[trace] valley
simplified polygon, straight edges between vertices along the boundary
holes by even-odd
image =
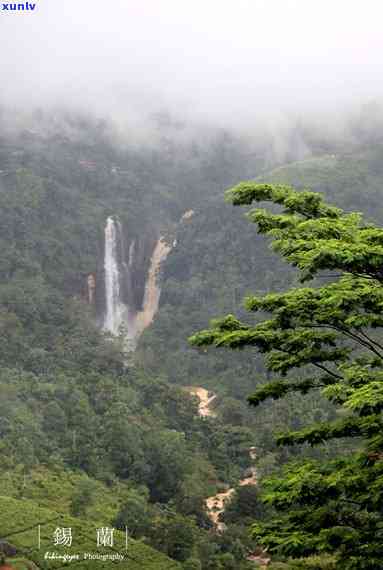
[[[250,409],[246,400],[270,375],[261,356],[247,347],[241,351],[192,347],[187,339],[222,314],[232,314],[250,324],[254,318],[242,305],[248,293],[280,292],[297,283],[297,272],[283,264],[242,213],[224,201],[223,190],[245,177],[295,184],[302,190],[308,183],[337,204],[358,209],[361,186],[369,193],[368,219],[380,221],[381,173],[379,167],[383,147],[377,145],[325,154],[273,168],[261,144],[256,162],[243,139],[216,131],[207,142],[189,141],[169,149],[165,144],[154,148],[118,147],[95,123],[62,117],[55,132],[42,121],[25,144],[23,133],[4,127],[0,139],[0,169],[8,174],[0,178],[2,224],[0,230],[0,328],[2,343],[0,370],[0,416],[1,496],[15,523],[41,509],[60,514],[72,526],[110,525],[120,532],[127,528],[138,549],[138,564],[145,568],[168,567],[204,570],[253,570],[257,563],[265,564],[269,557],[247,531],[254,521],[263,521],[270,515],[260,499],[263,479],[279,473],[289,461],[305,457],[312,461],[331,460],[339,449],[338,445],[301,450],[276,446],[273,434],[289,428],[296,430],[311,422],[337,419],[336,407],[322,397],[298,394]],[[34,546],[20,535],[19,549],[36,561]],[[291,563],[272,558],[270,568]],[[8,527],[2,525],[0,536],[8,536]]]

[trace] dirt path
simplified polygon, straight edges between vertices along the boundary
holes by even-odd
[[[256,471],[255,467],[254,467],[250,469],[251,471],[251,475],[239,481],[239,486],[251,485],[255,485],[257,484]]]
[[[220,514],[224,512],[226,502],[231,499],[235,491],[235,488],[229,488],[228,490],[219,493],[206,499],[206,506],[209,517],[215,526],[218,532],[224,531],[226,527],[225,524],[219,521]],[[250,469],[250,475],[244,478],[239,481],[239,486],[256,485],[257,481],[255,466]],[[254,448],[251,448],[249,452],[252,459],[254,459]]]
[[[216,399],[217,395],[201,387],[192,387],[194,386],[186,388],[189,394],[193,395],[198,397],[200,402],[199,405],[199,415],[202,417],[216,417],[216,414],[211,410],[210,406],[212,402]]]
[[[225,504],[232,496],[235,490],[234,488],[231,488],[206,499],[206,506],[210,518],[218,530],[223,530],[225,525],[219,521],[219,516],[224,510]],[[210,407],[212,402],[216,399],[217,395],[202,387],[191,386],[186,388],[189,394],[199,397],[199,415],[202,417],[216,417],[216,413]],[[255,466],[250,469],[250,475],[244,478],[239,481],[239,486],[252,485],[256,485],[257,482]],[[256,456],[256,451],[254,447],[250,447],[249,453],[252,460],[255,460]]]
[[[218,532],[223,532],[227,526],[223,522],[219,521],[220,514],[224,512],[225,507],[225,503],[231,498],[235,490],[233,487],[228,490],[207,498],[205,502],[209,518],[213,523]]]
[[[225,491],[219,493],[206,499],[205,503],[207,512],[210,519],[212,521],[217,532],[222,532],[226,529],[226,525],[219,520],[220,514],[224,512],[226,502],[230,500],[235,492],[235,488],[230,488]],[[202,417],[216,417],[216,413],[211,410],[210,405],[218,396],[202,387],[188,387],[187,390],[190,394],[198,397],[200,401],[199,406],[199,415]],[[262,570],[266,570],[271,560],[262,549],[258,549],[248,555],[247,560],[259,563]],[[250,468],[250,474],[238,482],[239,486],[253,485],[257,485],[257,476],[256,469],[254,466]],[[249,452],[250,457],[254,462],[256,458],[256,451],[255,447],[250,447]]]

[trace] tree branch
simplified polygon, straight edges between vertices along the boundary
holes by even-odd
[[[368,339],[367,335],[363,334],[368,340],[368,342],[360,338],[357,334],[353,333],[348,329],[343,328],[328,324],[324,325],[314,324],[310,324],[309,327],[312,328],[329,328],[337,331],[354,340],[366,348],[370,350],[375,354],[381,359],[383,359],[383,355],[376,350],[375,347],[371,344],[372,340]],[[378,343],[374,343],[378,346],[383,349]]]
[[[383,345],[382,345],[375,340],[371,338],[362,330],[360,330],[360,333],[370,342],[374,344],[383,350]]]
[[[336,374],[338,373],[333,372],[325,367],[325,366],[318,363],[311,363],[315,366],[319,368],[332,376],[337,379],[343,379],[343,376]]]

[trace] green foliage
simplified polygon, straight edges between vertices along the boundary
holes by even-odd
[[[381,413],[382,407],[381,385],[383,350],[378,329],[382,326],[383,276],[383,230],[377,227],[363,225],[360,215],[347,213],[325,203],[320,195],[308,191],[298,192],[285,185],[240,183],[226,194],[235,205],[249,204],[255,201],[269,201],[282,207],[282,214],[277,214],[262,210],[254,210],[248,216],[258,224],[258,231],[273,237],[273,248],[292,265],[300,269],[301,281],[311,279],[324,270],[341,272],[329,276],[334,282],[320,286],[295,289],[284,293],[248,297],[246,303],[248,311],[270,313],[270,318],[255,324],[245,324],[232,315],[212,322],[212,328],[190,337],[191,343],[197,346],[211,345],[236,349],[250,346],[265,354],[267,369],[286,378],[260,387],[248,400],[256,407],[268,397],[278,399],[291,392],[306,393],[317,389],[333,403],[341,406],[342,417],[281,435],[277,441],[280,445],[307,444],[315,446],[325,441],[342,438],[357,438],[362,450],[329,462],[307,462],[300,466],[288,466],[282,477],[266,480],[264,498],[278,513],[268,521],[254,523],[253,534],[270,552],[295,557],[325,552],[335,554],[338,568],[353,569],[382,569],[381,552],[383,521],[381,514],[383,502],[382,471],[383,446]],[[310,375],[298,380],[293,378],[299,368]]]
[[[70,510],[72,515],[77,516],[86,516],[87,510],[95,500],[95,496],[98,487],[95,481],[84,479],[78,485],[75,492],[72,497],[71,501]]]
[[[334,560],[330,557],[324,556],[313,556],[305,559],[299,560],[290,560],[287,562],[272,562],[269,567],[269,570],[336,570],[336,565]]]
[[[128,568],[134,570],[141,568],[147,570],[161,570],[178,569],[179,565],[162,554],[139,542],[129,539],[127,550],[125,552],[125,534],[115,531],[114,548],[96,547],[96,529],[105,526],[105,520],[92,524],[84,519],[71,518],[67,515],[60,514],[52,510],[43,509],[36,506],[33,502],[25,500],[21,501],[6,497],[0,497],[0,510],[7,515],[0,521],[0,535],[11,542],[23,553],[25,557],[35,562],[39,568],[58,568],[63,566],[63,560],[44,560],[46,551],[52,552],[56,551],[62,554],[95,553],[108,555],[122,552],[126,559],[120,562],[85,560],[76,561],[76,568],[83,569],[96,567],[102,569],[113,567]],[[73,538],[72,547],[55,547],[53,543],[53,533],[57,527],[71,528]],[[41,550],[38,549],[38,525],[41,525]]]
[[[250,524],[255,519],[262,519],[265,515],[265,507],[260,498],[260,491],[258,486],[248,485],[236,487],[236,490],[234,496],[225,508],[225,511],[222,517],[225,523],[246,524]]]
[[[195,558],[190,558],[184,562],[183,567],[184,570],[201,570],[201,564],[199,560]]]
[[[158,549],[162,551],[172,558],[179,561],[184,562],[191,556],[196,539],[197,528],[193,520],[171,512],[165,516],[155,518],[150,528],[150,543]]]
[[[148,534],[149,527],[151,522],[151,513],[146,499],[142,496],[136,493],[130,493],[116,517],[114,521],[114,525],[121,530],[128,529],[129,535],[135,538],[139,538]]]

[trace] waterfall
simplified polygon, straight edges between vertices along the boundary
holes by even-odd
[[[130,245],[129,250],[129,259],[128,264],[130,268],[133,264],[134,260],[134,255],[135,245],[136,241],[134,239]]]
[[[104,258],[105,292],[106,303],[103,328],[114,335],[118,335],[123,324],[126,350],[133,351],[141,334],[151,324],[158,309],[161,290],[158,281],[158,275],[161,264],[166,258],[172,248],[160,237],[154,245],[147,271],[144,287],[141,286],[142,307],[138,307],[133,290],[137,272],[142,272],[142,264],[147,263],[142,255],[137,254],[138,238],[132,241],[125,253],[123,233],[120,222],[108,216],[105,228],[105,254]]]
[[[105,282],[106,306],[106,312],[104,322],[104,329],[117,336],[122,320],[122,306],[120,300],[120,277],[118,265],[118,238],[117,225],[112,217],[108,217],[105,228],[105,251],[104,260]]]

